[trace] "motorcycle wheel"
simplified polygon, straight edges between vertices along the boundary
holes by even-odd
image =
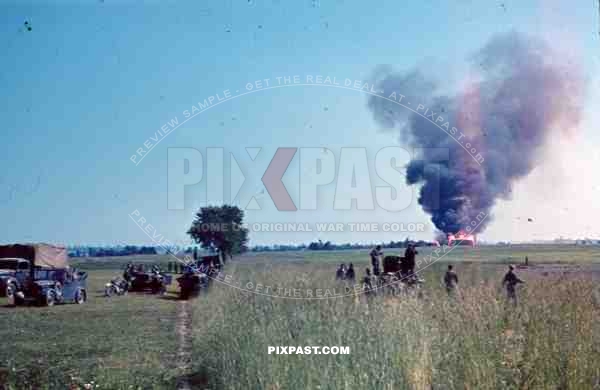
[[[81,289],[78,289],[75,295],[75,303],[77,304],[81,304],[85,303],[87,298],[85,290]]]
[[[105,296],[110,298],[115,291],[115,290],[114,286],[110,286],[105,288]]]

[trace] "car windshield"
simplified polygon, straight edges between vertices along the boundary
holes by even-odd
[[[35,273],[35,279],[38,280],[51,280],[64,281],[65,279],[66,274],[64,270],[44,269],[40,268],[36,268]]]
[[[19,262],[15,259],[0,259],[0,269],[7,269],[16,270],[18,266]]]

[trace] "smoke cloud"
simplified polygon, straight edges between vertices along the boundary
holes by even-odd
[[[583,102],[583,84],[579,68],[554,51],[544,42],[513,31],[493,38],[470,58],[472,70],[464,86],[455,94],[447,95],[440,92],[442,85],[418,70],[399,73],[386,68],[379,68],[375,74],[377,89],[404,96],[401,102],[404,106],[372,95],[367,103],[375,118],[382,126],[399,130],[401,142],[415,149],[414,159],[406,167],[407,184],[421,185],[418,202],[427,213],[438,230],[447,233],[455,233],[468,227],[471,232],[480,233],[491,220],[491,211],[497,199],[510,199],[513,183],[529,174],[542,160],[544,148],[556,133],[576,129],[580,121]],[[476,228],[469,226],[473,221],[479,224]]]

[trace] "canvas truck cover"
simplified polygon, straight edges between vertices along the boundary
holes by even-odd
[[[33,265],[44,268],[67,268],[68,264],[68,256],[66,248],[47,244],[16,244],[12,245],[0,245],[0,258],[22,258],[33,262]]]

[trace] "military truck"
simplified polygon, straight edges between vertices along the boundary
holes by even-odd
[[[87,280],[87,274],[69,267],[66,248],[47,244],[17,244],[0,246],[0,283],[10,306],[32,303],[40,305],[52,306],[56,303],[62,303],[71,302],[81,304],[85,302],[87,298],[86,286]]]
[[[209,284],[209,279],[208,275],[204,273],[199,271],[198,268],[192,267],[187,267],[183,275],[176,279],[180,288],[180,299],[185,300],[198,294],[202,290],[207,288]]]
[[[198,294],[209,287],[211,274],[218,272],[221,266],[219,256],[215,255],[205,256],[198,260],[190,264],[186,265],[183,275],[176,279],[180,288],[180,299],[186,300]]]

